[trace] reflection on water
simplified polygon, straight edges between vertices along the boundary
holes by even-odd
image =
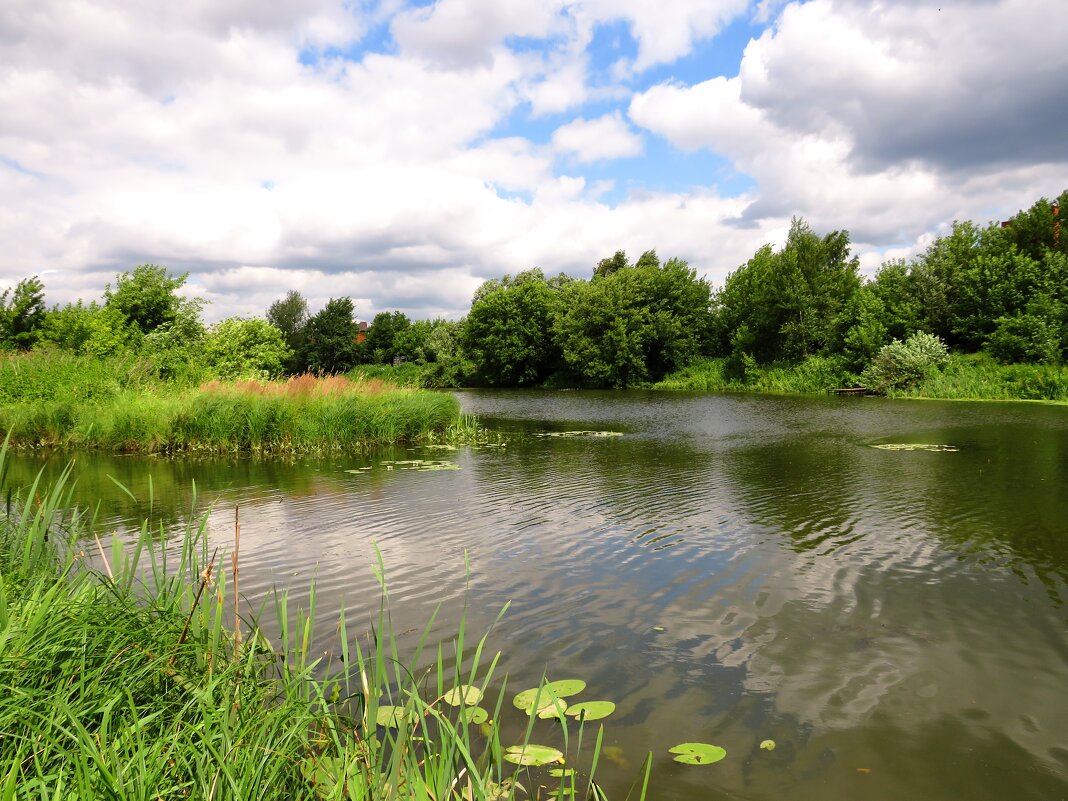
[[[613,797],[622,798],[646,751],[654,751],[655,798],[838,799],[1044,799],[1068,797],[1068,612],[1068,409],[1052,406],[614,393],[461,392],[464,408],[513,436],[508,448],[356,456],[322,461],[196,460],[78,457],[79,494],[101,504],[100,517],[119,530],[149,513],[164,532],[178,530],[190,514],[193,480],[214,540],[226,547],[232,536],[234,506],[241,506],[242,588],[254,600],[276,584],[301,593],[314,578],[324,621],[345,604],[357,626],[377,605],[374,546],[382,551],[398,629],[418,628],[441,602],[440,634],[447,636],[465,607],[473,630],[488,628],[506,602],[513,604],[491,637],[514,690],[534,684],[547,666],[554,677],[583,677],[596,696],[618,702],[605,737],[619,763],[602,775]],[[689,768],[672,762],[665,749],[687,739],[726,746],[728,758],[713,767]],[[453,459],[460,470],[431,472],[390,470],[383,460]],[[953,444],[957,451],[883,450],[869,447],[881,443]],[[532,432],[620,430],[622,437],[531,437]],[[22,457],[12,469],[24,481],[44,462]],[[758,750],[765,737],[779,744],[774,752]],[[111,480],[130,487],[137,504]]]

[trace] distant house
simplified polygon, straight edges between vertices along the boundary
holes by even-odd
[[[366,333],[369,327],[368,323],[364,321],[360,321],[358,324],[358,331],[355,340],[357,344],[362,343],[366,340]]]

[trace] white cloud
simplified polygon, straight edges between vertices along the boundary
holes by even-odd
[[[592,120],[579,118],[558,128],[552,136],[552,145],[560,153],[571,155],[578,161],[586,163],[603,160],[637,156],[642,152],[642,138],[631,130],[618,111]]]
[[[682,0],[660,6],[629,0],[443,0],[425,9],[325,0],[251,4],[246,0],[166,6],[113,0],[15,0],[0,7],[0,138],[0,286],[44,270],[49,303],[97,296],[114,273],[148,260],[192,272],[198,290],[215,301],[208,318],[257,313],[292,287],[321,299],[348,293],[364,316],[393,306],[458,316],[481,279],[534,266],[583,274],[618,248],[686,258],[717,282],[800,213],[819,227],[850,227],[868,264],[888,247],[905,247],[947,220],[1011,211],[1068,186],[1064,159],[1047,156],[1059,130],[1065,57],[1055,25],[1041,25],[1038,0],[964,4],[943,0],[944,21],[922,3],[871,5],[823,0],[787,6],[771,31],[749,46],[738,78],[658,85],[633,97],[627,118],[610,109],[630,92],[626,83],[591,87],[589,45],[599,24],[624,21],[638,43],[638,58],[619,77],[681,57],[747,9],[743,0]],[[684,150],[711,149],[757,182],[757,189],[737,198],[724,198],[712,189],[649,193],[612,170],[614,159],[637,156],[654,133]],[[383,24],[397,35],[395,51],[335,59],[327,48],[353,48]],[[612,182],[635,188],[630,198],[603,201]],[[544,143],[546,115],[569,114]],[[299,59],[309,48],[322,58],[311,66]],[[1011,63],[998,56],[1010,46],[1021,54]]]

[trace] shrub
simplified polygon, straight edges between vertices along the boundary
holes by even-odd
[[[914,386],[945,365],[948,359],[948,352],[945,343],[937,336],[923,332],[917,332],[903,342],[897,339],[882,347],[871,364],[861,374],[861,385],[876,392],[885,392],[892,389],[905,389]]]

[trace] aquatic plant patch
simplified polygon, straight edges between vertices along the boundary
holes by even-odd
[[[888,443],[886,444],[876,444],[869,446],[880,450],[895,451],[916,451],[939,452],[959,452],[959,447],[948,444],[906,443]]]

